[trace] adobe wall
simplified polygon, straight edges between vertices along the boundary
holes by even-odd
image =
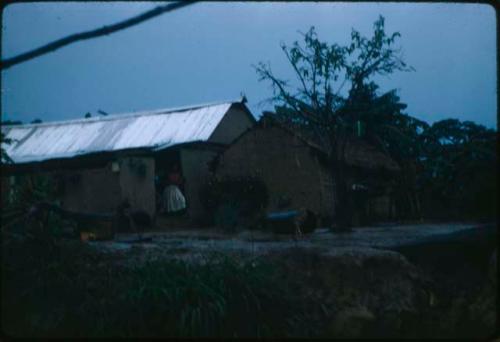
[[[104,167],[94,168],[85,168],[73,170],[63,170],[55,173],[63,184],[63,190],[61,197],[63,208],[70,210],[100,213],[114,212],[116,208],[124,199],[128,199],[133,209],[143,209],[153,217],[155,213],[154,159],[142,157],[127,157],[118,160],[119,170],[112,171],[112,162],[108,162]],[[144,165],[144,173],[137,172],[137,165]]]
[[[226,144],[230,144],[235,139],[244,132],[252,127],[254,123],[246,112],[241,108],[237,105],[232,105],[229,110],[210,137],[208,141],[212,142]]]
[[[65,170],[57,172],[63,190],[61,195],[62,207],[69,210],[100,213],[105,213],[114,211],[121,199],[121,188],[119,178],[119,173],[111,172],[111,163],[108,163],[105,167],[98,168],[71,170]]]
[[[320,164],[312,149],[301,140],[280,128],[272,126],[266,127],[257,127],[242,136],[222,154],[216,172],[221,178],[229,176],[254,176],[261,177],[268,187],[269,201],[268,211],[277,210],[282,200],[290,199],[290,208],[305,207],[325,216],[332,216],[333,201],[332,180],[325,167]]]
[[[153,157],[126,157],[119,160],[120,167],[119,178],[119,182],[121,190],[121,197],[124,199],[128,199],[130,204],[133,209],[138,209],[146,211],[153,217],[155,214],[156,197],[154,180],[155,172],[155,162]]]

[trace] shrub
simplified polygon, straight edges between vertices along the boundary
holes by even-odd
[[[222,179],[213,178],[206,183],[200,190],[200,199],[210,218],[210,223],[215,223],[223,221],[225,226],[231,226],[236,224],[240,219],[253,217],[267,207],[269,199],[267,187],[260,178],[247,176],[249,177],[230,177]]]
[[[222,228],[226,231],[231,232],[235,231],[238,225],[239,211],[239,206],[234,203],[223,203],[216,208],[214,215],[214,221],[215,225]]]
[[[51,175],[46,173],[38,173],[34,174],[22,174],[13,176],[8,180],[11,184],[7,197],[2,203],[2,208],[0,208],[2,224],[2,230],[8,232],[21,234],[32,233],[46,235],[48,234],[47,238],[53,235],[61,234],[61,226],[67,224],[56,215],[51,214],[41,215],[45,217],[38,217],[38,220],[45,221],[48,225],[46,231],[42,231],[33,225],[28,225],[28,229],[19,229],[28,218],[30,212],[32,213],[33,207],[36,203],[46,201],[57,203],[57,188],[56,183]]]

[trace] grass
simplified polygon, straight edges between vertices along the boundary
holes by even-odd
[[[83,245],[75,241],[42,246],[39,242],[10,241],[3,247],[2,325],[6,333],[13,336],[118,337],[267,337],[286,336],[295,317],[295,309],[288,293],[288,285],[279,283],[279,274],[274,265],[257,260],[238,261],[220,254],[208,255],[203,263],[194,264],[176,260],[149,261],[130,267],[119,266],[106,256],[94,254]]]
[[[384,260],[377,264],[365,262],[362,267],[357,268],[323,259],[311,251],[309,256],[304,251],[292,252],[258,259],[233,257],[219,253],[213,253],[196,263],[173,259],[157,260],[148,259],[144,262],[130,263],[129,255],[99,253],[78,241],[55,236],[27,238],[20,233],[15,235],[2,234],[2,328],[6,335],[24,337],[242,337],[339,337],[339,331],[327,329],[339,312],[358,303],[360,298],[369,296],[374,310],[379,305],[397,305],[399,296],[391,291],[389,297],[385,287],[396,289],[412,285],[406,279],[405,269],[392,266]],[[479,285],[472,273],[462,274],[459,269],[456,277],[445,275],[435,281],[435,285],[443,284],[443,290],[432,287],[442,305],[436,308],[424,308],[417,317],[409,317],[398,331],[380,328],[380,322],[392,321],[383,315],[377,316],[373,327],[361,331],[364,337],[387,336],[392,333],[407,337],[456,336],[454,331],[477,333],[479,324],[471,321],[474,316],[478,319],[495,311],[493,301],[488,301],[491,290],[475,300],[478,290],[471,289],[468,296],[455,297],[464,288],[464,278],[470,277]],[[459,298],[449,303],[444,301],[448,297]],[[27,227],[17,227],[18,232],[28,231]],[[474,314],[468,308],[471,304],[475,305]],[[57,220],[52,220],[55,229]],[[455,291],[451,284],[457,285]]]

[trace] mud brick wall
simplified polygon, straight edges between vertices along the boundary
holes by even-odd
[[[109,164],[104,167],[97,168],[70,170],[66,170],[58,172],[59,181],[62,182],[63,191],[61,195],[62,207],[69,210],[77,211],[101,213],[113,212],[121,199],[121,189],[120,185],[119,174],[111,172],[111,165]]]
[[[86,168],[71,170],[61,170],[56,173],[59,181],[64,183],[61,198],[63,208],[70,210],[99,213],[107,213],[115,211],[118,204],[126,198],[134,209],[141,209],[153,216],[155,214],[154,159],[142,157],[127,157],[116,161],[119,166],[119,170],[113,171],[111,161],[101,168]],[[143,173],[137,172],[139,163],[143,165]]]
[[[128,200],[132,208],[143,210],[152,216],[155,216],[155,211],[156,199],[154,179],[155,173],[155,162],[153,157],[128,157],[120,160],[120,179],[121,197]]]
[[[274,126],[261,127],[257,126],[236,140],[220,157],[216,172],[219,178],[241,176],[258,176],[266,183],[269,193],[269,203],[268,210],[278,210],[281,204],[289,202],[288,207],[293,208],[303,207],[311,210],[318,214],[326,216],[333,214],[332,179],[326,167],[320,163],[313,150],[305,142],[282,129]]]

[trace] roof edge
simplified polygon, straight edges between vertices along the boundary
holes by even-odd
[[[139,116],[163,114],[167,114],[175,112],[181,112],[205,107],[209,107],[226,104],[232,105],[233,104],[244,104],[244,100],[243,97],[236,100],[218,101],[193,105],[176,107],[157,109],[145,110],[133,112],[127,112],[111,114],[104,116],[63,120],[53,121],[49,122],[35,123],[12,125],[0,125],[1,129],[24,128],[54,126],[77,123],[99,122]]]
[[[269,111],[266,111],[258,122],[261,126],[265,125],[266,121],[271,124],[289,134],[297,138],[311,148],[327,156],[327,152],[319,145],[311,141],[292,128],[287,126],[278,119],[272,116],[273,113]],[[391,172],[400,172],[400,166],[393,158],[374,146],[364,141],[352,140],[351,143],[359,143],[363,144],[368,148],[373,149],[374,152],[382,155],[388,160],[387,165],[381,167]],[[365,165],[357,165],[356,163],[350,162],[346,160],[346,164],[352,166],[356,166],[361,167],[367,169],[371,169]],[[246,133],[246,131],[242,133],[242,135]]]

